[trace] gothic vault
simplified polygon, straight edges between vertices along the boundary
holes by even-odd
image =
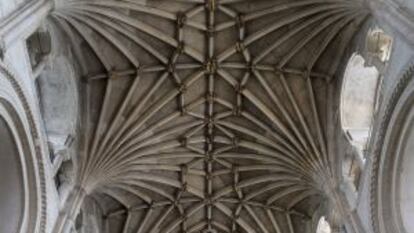
[[[36,12],[29,15],[40,23],[32,31],[36,36],[27,36],[27,61],[36,82],[38,102],[34,110],[38,133],[30,144],[40,154],[50,154],[52,162],[43,169],[46,174],[37,177],[46,181],[36,195],[46,199],[31,209],[38,209],[38,221],[12,232],[146,233],[315,233],[320,217],[326,216],[331,228],[325,232],[383,233],[373,216],[373,228],[363,212],[359,213],[344,189],[342,162],[348,154],[358,155],[345,138],[339,122],[339,97],[347,58],[365,42],[361,34],[374,24],[388,20],[377,16],[380,8],[369,1],[353,0],[82,0],[56,2],[40,1]],[[4,33],[2,56],[6,64],[17,59],[7,53],[16,37],[5,19],[0,34]],[[371,150],[380,153],[378,146],[384,142],[382,128],[374,128]],[[47,195],[51,186],[57,186],[57,204],[51,204],[53,198]],[[377,59],[372,61],[382,73],[387,67]],[[376,163],[381,163],[381,157],[372,157],[373,165],[366,166],[376,170]],[[369,196],[361,194],[361,206],[369,204]],[[369,176],[362,170],[355,173],[362,181]],[[375,182],[383,183],[374,176],[371,185],[375,191]],[[16,68],[19,76],[25,70]],[[20,1],[12,1],[19,7]],[[38,157],[36,161],[49,159]],[[20,99],[23,104],[29,101]]]
[[[75,43],[85,43],[79,59],[93,69],[85,68],[86,96],[82,153],[76,183],[80,188],[79,195],[92,195],[107,208],[111,232],[121,232],[119,218],[123,219],[124,228],[140,232],[227,232],[244,231],[249,233],[288,232],[307,232],[312,215],[323,200],[335,193],[331,191],[335,185],[333,162],[326,141],[326,119],[329,97],[326,86],[331,80],[344,49],[367,15],[359,1],[303,1],[293,2],[271,1],[224,1],[151,1],[146,4],[136,2],[90,1],[66,3],[52,12],[52,17]]]

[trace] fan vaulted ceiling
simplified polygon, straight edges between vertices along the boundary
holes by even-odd
[[[297,233],[311,231],[310,220],[326,195],[334,176],[332,157],[327,148],[327,119],[329,99],[328,87],[344,51],[366,17],[363,6],[356,0],[185,0],[145,1],[141,0],[99,1],[85,0],[67,2],[58,5],[52,15],[54,21],[66,34],[73,44],[73,49],[84,76],[84,138],[79,160],[78,183],[105,208],[111,232],[163,233],[184,232],[188,233],[201,232]]]

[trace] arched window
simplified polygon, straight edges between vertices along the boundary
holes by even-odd
[[[354,54],[350,59],[347,65],[344,77],[341,94],[341,121],[343,130],[346,136],[354,147],[346,153],[343,163],[343,172],[344,178],[348,180],[355,192],[359,182],[359,177],[365,162],[364,153],[370,134],[373,115],[376,103],[377,91],[379,84],[379,73],[375,66],[367,66],[365,59],[358,54]]]
[[[48,140],[50,155],[50,161],[53,165],[53,173],[56,187],[60,193],[70,190],[67,188],[73,178],[73,159],[76,153],[76,138],[79,116],[79,107],[77,79],[78,74],[70,59],[70,56],[62,51],[67,51],[60,46],[64,41],[61,36],[51,25],[41,27],[26,40],[34,77],[36,78],[35,82],[43,121]]]
[[[357,54],[354,54],[349,61],[346,69],[342,88],[341,99],[341,118],[342,126],[348,137],[354,146],[362,153],[368,138],[372,120],[376,99],[376,95],[379,82],[379,72],[374,66],[368,67],[363,57]]]
[[[329,223],[324,216],[322,217],[321,217],[318,223],[318,224],[317,228],[316,233],[331,233],[331,227]]]

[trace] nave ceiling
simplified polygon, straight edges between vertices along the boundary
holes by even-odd
[[[62,30],[70,41],[83,79],[81,84],[83,109],[81,146],[78,160],[76,184],[103,207],[112,232],[164,233],[187,232],[208,232],[287,233],[310,232],[312,219],[316,211],[330,198],[331,190],[335,185],[335,155],[329,152],[328,123],[333,102],[330,87],[346,48],[367,18],[364,4],[357,0],[306,0],[294,1],[272,0],[249,0],[100,1],[84,0],[58,3],[50,18],[53,25]]]

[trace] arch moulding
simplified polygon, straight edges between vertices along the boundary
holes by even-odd
[[[28,94],[21,85],[19,81],[11,70],[0,60],[0,117],[4,118],[8,126],[14,134],[16,145],[19,149],[20,153],[23,175],[25,201],[21,221],[20,232],[31,233],[37,232],[42,233],[46,233],[46,227],[47,217],[46,213],[47,209],[46,180],[43,154],[40,143],[40,131],[28,101]]]
[[[393,92],[389,97],[376,133],[373,149],[372,156],[371,187],[370,197],[371,201],[371,217],[373,229],[375,233],[399,232],[404,233],[410,233],[413,229],[406,229],[403,218],[404,205],[401,194],[403,189],[402,176],[402,168],[404,157],[407,157],[403,150],[409,148],[411,143],[407,139],[414,128],[414,65],[411,65],[405,72],[399,80],[396,85]]]

